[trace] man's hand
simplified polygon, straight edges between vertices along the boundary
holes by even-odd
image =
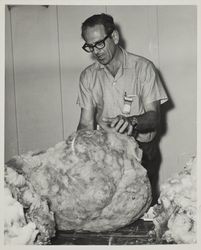
[[[118,117],[110,118],[105,118],[107,117],[102,118],[102,121],[110,125],[110,127],[115,129],[117,132],[122,133],[127,133],[127,135],[132,135],[134,124],[132,123],[133,121],[133,117],[128,117],[121,115],[116,116]]]

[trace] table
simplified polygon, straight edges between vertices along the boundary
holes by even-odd
[[[52,245],[143,245],[158,244],[154,235],[150,235],[150,230],[153,230],[154,226],[152,221],[146,221],[139,219],[130,225],[126,226],[115,231],[112,231],[97,233],[85,231],[81,232],[67,231],[57,231],[56,237],[52,241]]]

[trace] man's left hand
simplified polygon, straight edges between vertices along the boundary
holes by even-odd
[[[133,130],[133,126],[131,122],[133,120],[131,120],[132,118],[131,117],[127,117],[122,115],[119,115],[113,118],[102,118],[103,122],[109,123],[111,128],[114,128],[117,132],[122,133],[127,133],[127,135],[132,135]]]

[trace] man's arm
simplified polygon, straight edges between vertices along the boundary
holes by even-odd
[[[147,104],[144,106],[145,110],[145,113],[141,115],[133,116],[125,117],[127,116],[120,115],[114,118],[103,118],[104,123],[105,122],[111,122],[110,126],[120,133],[124,133],[127,131],[127,135],[132,135],[134,130],[136,130],[139,132],[144,133],[156,130],[160,122],[160,101],[154,101],[154,102]]]
[[[160,123],[160,101],[154,101],[154,102],[147,104],[144,106],[145,110],[145,113],[141,115],[135,116],[133,117],[136,118],[136,124],[135,126],[135,121],[133,122],[136,130],[143,133],[144,132],[148,132],[156,130]]]
[[[94,129],[94,108],[87,109],[83,108],[81,108],[81,111],[79,123],[77,129],[78,130],[86,128],[89,129]]]

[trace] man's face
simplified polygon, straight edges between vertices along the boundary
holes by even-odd
[[[114,42],[113,38],[110,37],[105,40],[105,47],[101,49],[94,47],[94,51],[92,52],[94,56],[100,64],[106,65],[109,63],[110,63],[114,56],[116,49],[116,45]],[[93,27],[88,27],[85,32],[84,34],[84,38],[87,44],[92,45],[93,45],[97,42],[103,40],[106,36],[107,35],[105,32],[104,26],[102,24],[98,24]]]

